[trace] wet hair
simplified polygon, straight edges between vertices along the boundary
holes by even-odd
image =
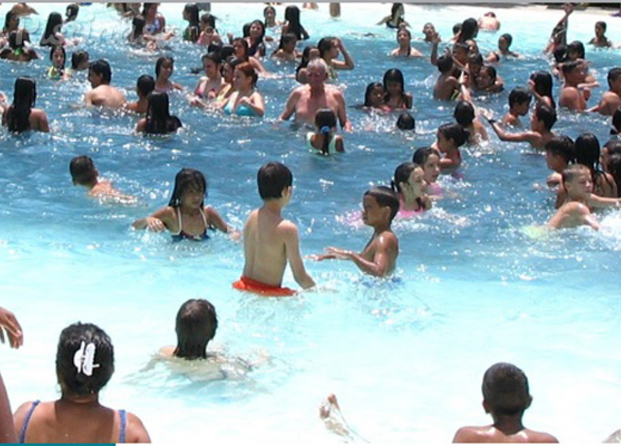
[[[398,41],[398,36],[400,32],[405,32],[411,40],[412,36],[412,35],[410,31],[405,27],[401,27],[397,29],[396,36],[396,37]],[[427,23],[425,26],[429,25],[431,23]]]
[[[474,108],[470,102],[466,101],[460,101],[456,104],[453,115],[454,118],[460,126],[468,126],[472,123],[475,118],[475,112]]]
[[[616,81],[616,80],[620,75],[621,77],[621,68],[617,67],[613,67],[615,68],[610,69],[607,75],[607,81],[610,88],[612,83],[612,82]]]
[[[399,10],[403,8],[403,4],[401,3],[393,3],[391,9],[391,15],[393,19],[398,18],[396,16]]]
[[[437,150],[431,147],[419,147],[415,152],[413,156],[412,162],[420,167],[424,167],[424,166],[431,155],[435,155],[439,157],[439,154]]]
[[[481,68],[481,72],[484,72],[488,74],[492,83],[495,83],[497,79],[497,72],[496,68],[490,65],[485,65]]]
[[[294,33],[283,33],[281,36],[278,47],[273,51],[272,55],[276,54],[279,50],[283,49],[286,45],[292,42],[297,42],[297,39]]]
[[[19,17],[16,13],[11,10],[10,10],[6,13],[5,20],[3,31],[5,32],[9,31],[9,26],[11,19],[13,19],[15,16],[19,21]]]
[[[183,204],[181,202],[184,195],[188,190],[202,191],[206,197],[207,191],[208,185],[205,177],[202,172],[191,168],[183,168],[176,175],[172,194],[168,204],[169,207],[178,208]],[[202,209],[204,205],[203,200],[200,205]]]
[[[470,18],[463,21],[461,26],[459,42],[463,42],[462,43],[475,38],[478,32],[478,24],[477,20],[473,18]]]
[[[561,44],[557,45],[553,52],[553,56],[557,64],[564,63],[567,59],[567,48],[565,45]]]
[[[534,83],[534,91],[541,96],[545,96],[550,98],[553,108],[557,108],[552,94],[553,80],[551,74],[545,71],[537,71],[531,74],[530,78]]]
[[[240,64],[234,69],[243,73],[246,77],[250,77],[252,81],[252,87],[255,87],[258,79],[258,75],[256,71],[252,65],[248,62],[244,62]]]
[[[133,18],[132,23],[132,30],[131,39],[133,40],[137,39],[141,36],[143,35],[145,26],[146,26],[146,22],[145,18],[141,15],[138,15]]]
[[[177,130],[181,125],[180,121],[174,116],[170,116],[169,105],[169,98],[167,93],[154,91],[148,95],[148,104],[146,116],[146,122],[145,133],[150,134],[164,134],[171,133]]]
[[[204,299],[190,299],[181,306],[177,314],[175,329],[177,336],[177,345],[174,351],[174,356],[190,360],[207,358],[206,349],[208,344],[215,336],[218,325],[216,311],[213,305],[208,301]]]
[[[137,79],[137,83],[136,85],[138,90],[143,97],[147,97],[150,93],[154,91],[155,87],[155,80],[149,75],[142,75]]]
[[[538,104],[535,109],[535,115],[537,119],[543,122],[547,130],[550,131],[554,125],[557,120],[557,115],[556,111],[552,108],[546,105]]]
[[[583,62],[579,61],[571,61],[563,64],[562,69],[562,71],[565,76],[571,73],[576,69],[582,66]]]
[[[454,35],[458,34],[461,30],[462,25],[461,23],[457,23],[453,25],[452,29],[453,35]]]
[[[111,69],[109,63],[102,59],[89,63],[89,70],[98,75],[102,77],[102,82],[105,84],[109,84],[111,81]]]
[[[608,163],[606,167],[607,171],[612,175],[616,184],[618,192],[621,188],[621,154],[615,154],[610,156]]]
[[[249,46],[247,42],[244,38],[236,38],[230,43],[233,45],[237,44],[235,43],[240,43],[242,46],[244,50],[244,55],[245,59],[249,59]]]
[[[147,13],[153,6],[157,6],[159,4],[155,3],[143,3],[143,8],[141,12],[141,16],[142,14],[145,18],[147,14]]]
[[[575,160],[575,145],[573,140],[569,137],[565,135],[561,135],[559,136],[555,136],[548,141],[545,145],[545,151],[550,153],[556,156],[561,156],[567,164],[573,163]]]
[[[454,63],[453,60],[452,56],[446,54],[439,57],[438,56],[437,62],[437,66],[439,71],[444,74],[445,73],[449,73],[453,68]]]
[[[609,181],[607,177],[604,173],[600,164],[600,145],[598,139],[594,134],[588,132],[580,135],[576,138],[575,145],[575,162],[585,166],[589,169],[594,186],[601,183],[598,182],[598,178],[603,178],[603,180],[607,182]]]
[[[512,35],[507,33],[506,33],[502,35],[501,34],[500,39],[504,39],[507,43],[507,49],[511,46],[512,42]]]
[[[184,8],[184,14],[185,12],[188,16],[189,27],[199,27],[199,9],[197,4],[195,3],[187,3]]]
[[[371,95],[374,89],[379,88],[380,88],[384,89],[383,84],[379,82],[372,82],[367,85],[365,92],[365,96],[364,105],[366,107],[371,107]]]
[[[293,178],[292,172],[283,164],[276,162],[271,162],[262,166],[259,170],[257,176],[258,187],[260,196],[263,200],[276,199],[281,198],[284,190],[289,187],[292,186]]]
[[[572,164],[563,170],[562,175],[562,180],[563,184],[573,181],[577,177],[582,174],[586,174],[590,175],[590,171],[588,167],[581,164]]]
[[[392,190],[398,193],[402,193],[401,187],[401,183],[407,183],[412,172],[419,166],[413,163],[406,162],[399,165],[396,169],[393,176],[393,180],[391,182],[391,186]]]
[[[585,57],[585,50],[584,46],[582,42],[575,40],[577,41],[573,41],[567,45],[567,54],[569,55],[570,52],[575,53],[577,53],[579,59],[584,59]]]
[[[610,130],[610,134],[612,135],[616,135],[620,133],[621,131],[621,108],[617,108],[613,114],[612,119],[612,129]]]
[[[532,95],[527,89],[520,87],[515,87],[510,93],[508,98],[509,106],[512,107],[515,105],[526,103],[530,103],[532,99]]]
[[[331,138],[330,137],[333,128],[337,127],[337,120],[336,115],[332,109],[328,108],[324,108],[317,111],[315,117],[315,126],[324,137],[323,140],[322,153],[326,155],[329,154],[329,146]]]
[[[405,82],[404,80],[403,73],[398,69],[392,68],[394,69],[387,70],[384,75],[383,80],[383,85],[386,92],[386,100],[389,100],[388,94],[388,90],[387,86],[388,82],[398,82],[400,85],[400,91],[402,98],[405,94],[404,87]]]
[[[61,332],[56,355],[56,372],[63,392],[68,391],[77,396],[96,395],[108,383],[114,371],[114,348],[108,335],[96,325],[78,322],[67,327]],[[93,365],[98,367],[93,367],[91,376],[86,375],[83,369],[79,370],[75,366],[76,354],[84,345],[87,349],[92,343],[94,347]]]
[[[15,82],[13,104],[8,108],[7,115],[7,126],[9,131],[19,133],[30,129],[29,119],[32,107],[34,107],[36,98],[36,83],[32,78],[26,77],[18,77]]]
[[[463,128],[460,124],[456,123],[449,123],[441,125],[437,131],[443,134],[447,140],[453,140],[456,147],[459,147],[466,143],[470,137],[470,133]]]
[[[264,23],[260,20],[253,20],[248,26],[248,35],[244,31],[244,36],[250,38],[250,28],[255,24],[261,26],[261,33],[257,40],[253,41],[251,45],[249,45],[248,54],[250,56],[254,56],[257,52],[261,53],[265,53],[265,45],[263,40],[265,35],[266,30]]]
[[[275,13],[273,14],[276,15],[276,10],[273,6],[269,5],[265,7],[263,11],[263,15],[265,18],[267,11],[271,10]],[[264,22],[264,27],[268,28],[267,27],[267,18]]]
[[[201,58],[201,62],[204,64],[206,60],[211,60],[216,66],[220,66],[222,62],[222,60],[219,53],[217,52],[207,52],[209,53],[203,55]]]
[[[223,61],[231,57],[235,57],[234,53],[234,49],[232,45],[228,44],[224,44],[226,45],[221,45],[219,48],[219,52],[218,52],[222,61]],[[212,52],[209,46],[208,48],[208,52]]]
[[[88,60],[89,55],[87,51],[85,51],[79,50],[81,51],[76,51],[72,53],[71,62],[73,71],[78,69],[80,64],[85,61]]]
[[[603,30],[603,33],[605,33],[607,29],[607,25],[606,22],[602,21],[597,21],[595,25],[596,26],[601,26]]]
[[[97,178],[96,173],[96,169],[93,160],[87,156],[83,155],[72,158],[69,168],[72,179],[73,182],[79,185],[86,185],[94,183]]]
[[[307,67],[307,66],[310,61],[310,58],[309,60],[311,50],[315,49],[319,49],[315,46],[313,45],[309,45],[305,47],[303,51],[302,56],[300,63],[296,69],[296,75],[302,69]]]
[[[304,28],[300,22],[300,9],[296,6],[287,6],[285,9],[284,16],[285,20],[288,24],[288,28],[287,31],[295,34],[298,40],[303,40],[303,35],[307,33]]]
[[[79,12],[79,5],[74,3],[75,4],[69,4],[66,8],[66,22],[73,21],[78,18],[77,17]]]
[[[390,187],[382,186],[375,186],[365,192],[364,196],[370,196],[374,198],[377,202],[380,207],[389,207],[391,211],[389,219],[389,223],[393,221],[399,210],[399,201],[398,197],[394,191]]]
[[[490,406],[493,414],[503,416],[519,416],[529,407],[531,400],[529,389],[528,380],[524,372],[512,364],[504,363],[497,363],[490,367],[485,373],[483,377],[482,388],[484,399]]]
[[[250,23],[249,29],[253,25],[257,24],[261,26],[262,32],[259,38],[259,42],[262,43],[266,32],[264,23],[260,20],[255,20],[251,22]]]
[[[402,112],[399,116],[395,126],[401,130],[415,130],[415,120],[413,116],[408,112]]]
[[[63,63],[61,69],[64,70],[66,61],[66,52],[63,46],[61,45],[55,45],[51,47],[49,58],[51,62],[53,59],[54,52],[58,50],[62,52],[63,56]]]
[[[12,50],[15,50],[19,48],[23,48],[25,42],[23,29],[10,32],[8,40],[9,46]]]
[[[479,53],[475,53],[477,54],[469,54],[468,59],[468,64],[470,65],[473,63],[477,65],[483,66],[484,64],[483,58],[481,54]]]
[[[47,23],[44,32],[40,41],[40,46],[47,46],[58,45],[62,43],[56,39],[55,34],[61,32],[63,21],[61,14],[53,12],[49,14]]]
[[[163,56],[158,58],[156,62],[155,69],[156,78],[159,77],[159,74],[161,70],[162,65],[166,63],[169,63],[171,67],[171,71],[175,71],[174,70],[174,59],[171,57]],[[172,72],[171,73],[172,76]]]
[[[329,51],[334,47],[334,41],[335,37],[331,36],[327,37],[325,37],[319,40],[320,41],[316,44],[320,54],[320,58],[324,58],[325,54]]]
[[[604,147],[607,151],[609,156],[615,155],[616,154],[621,155],[621,141],[616,139],[610,139],[604,146]]]

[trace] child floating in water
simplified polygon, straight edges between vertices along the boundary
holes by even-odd
[[[443,173],[452,173],[460,167],[462,161],[459,147],[466,143],[469,137],[469,133],[456,123],[449,123],[439,126],[437,133],[437,141],[433,144],[432,148],[437,150],[445,156],[440,161],[440,168]]]
[[[473,427],[463,427],[458,430],[452,443],[558,443],[557,439],[550,434],[529,430],[522,425],[522,418],[525,411],[531,406],[532,398],[529,393],[528,379],[522,370],[511,364],[505,363],[499,363],[490,367],[484,374],[482,387],[484,411],[492,416],[494,422],[491,426]]]
[[[553,229],[568,228],[586,224],[596,230],[599,230],[599,224],[596,218],[591,214],[592,208],[621,207],[621,199],[603,198],[593,194],[593,184],[590,171],[588,167],[578,164],[573,164],[563,171],[562,178],[562,185],[566,192],[566,200],[549,222],[548,226]]]
[[[398,217],[403,218],[409,218],[421,214],[425,211],[431,209],[432,205],[431,200],[425,192],[425,187],[424,172],[422,168],[413,163],[402,163],[395,171],[393,180],[391,184],[392,189],[396,192],[399,198],[399,210]]]
[[[152,231],[159,232],[166,230],[170,232],[174,241],[188,240],[199,241],[208,239],[208,229],[217,229],[224,233],[230,234],[234,237],[238,234],[236,230],[227,224],[213,207],[203,205],[207,190],[207,183],[203,174],[195,169],[184,168],[176,175],[174,188],[168,206],[160,209],[148,217],[137,220],[131,225],[135,229],[141,230],[147,228]]]
[[[307,147],[312,153],[324,155],[331,155],[344,152],[343,138],[339,135],[335,135],[337,124],[335,112],[328,108],[318,110],[315,116],[315,120],[316,132],[308,132],[306,137]]]
[[[315,286],[315,282],[306,272],[300,252],[298,230],[294,223],[282,218],[282,209],[289,204],[292,197],[292,187],[293,175],[287,167],[280,163],[268,163],[260,168],[257,177],[259,193],[264,205],[250,214],[244,228],[244,246],[245,264],[241,279],[233,284],[235,289],[271,296],[283,296],[295,294],[294,290],[282,287],[282,280],[287,262],[289,263],[296,281],[304,290]]]
[[[364,223],[374,229],[373,235],[361,253],[331,247],[327,248],[327,254],[315,256],[316,260],[320,261],[328,259],[352,260],[362,272],[378,277],[385,277],[391,275],[394,271],[399,251],[399,245],[397,237],[392,231],[391,224],[399,210],[399,199],[393,190],[384,186],[378,186],[372,188],[365,193],[363,199],[363,211],[362,218]]]
[[[47,72],[47,77],[54,80],[67,80],[71,78],[72,74],[71,69],[65,68],[66,56],[65,48],[61,45],[56,45],[51,48],[50,54],[50,58],[52,65]]]
[[[99,179],[99,174],[91,158],[87,156],[77,156],[72,159],[70,163],[70,172],[72,177],[73,185],[87,187],[89,196],[103,198],[110,198],[116,201],[127,204],[131,204],[137,201],[135,197],[124,194],[112,187],[111,182]]]

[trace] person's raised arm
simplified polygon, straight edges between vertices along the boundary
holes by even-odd
[[[332,60],[332,64],[333,68],[343,70],[351,70],[355,67],[354,62],[341,40],[337,37],[336,42],[337,47],[343,55],[345,61]]]
[[[389,15],[380,20],[376,25],[382,25],[388,22],[392,19],[392,15]]]
[[[307,289],[315,286],[315,282],[307,273],[304,266],[300,251],[298,231],[296,226],[290,222],[284,223],[282,228],[284,237],[286,254],[288,261],[296,281],[302,288]]]
[[[435,66],[437,66],[438,56],[438,48],[440,40],[439,34],[437,32],[433,34],[432,41],[432,46],[431,50],[430,63]]]
[[[328,254],[333,254],[338,258],[342,258],[352,260],[361,271],[376,277],[385,277],[389,272],[390,261],[398,251],[398,247],[396,237],[391,233],[383,233],[377,240],[377,244],[373,261],[366,260],[361,254],[350,251],[342,250],[335,248],[328,248]]]
[[[246,97],[242,97],[238,103],[246,105],[250,107],[257,116],[263,117],[265,112],[265,106],[263,98],[261,94],[255,92],[250,98]]]
[[[590,207],[597,208],[603,208],[612,207],[621,208],[621,198],[609,198],[601,197],[597,195],[591,194],[588,201]]]

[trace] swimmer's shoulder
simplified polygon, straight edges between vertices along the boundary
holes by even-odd
[[[125,443],[150,443],[151,441],[148,433],[144,425],[139,417],[134,414],[130,412],[126,412],[126,436]]]
[[[552,435],[547,433],[533,431],[529,429],[524,429],[519,433],[525,435],[529,443],[559,443],[558,439]]]
[[[497,442],[494,434],[496,430],[491,426],[478,427],[472,426],[466,426],[458,429],[453,439],[452,443],[482,443]]]

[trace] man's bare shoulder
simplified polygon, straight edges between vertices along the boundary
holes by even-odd
[[[542,432],[538,432],[532,431],[528,429],[524,429],[523,433],[524,433],[529,443],[558,443],[558,439],[552,435]]]
[[[467,426],[459,428],[454,437],[453,443],[483,443],[490,442],[491,437],[490,434],[490,426],[480,427]]]

